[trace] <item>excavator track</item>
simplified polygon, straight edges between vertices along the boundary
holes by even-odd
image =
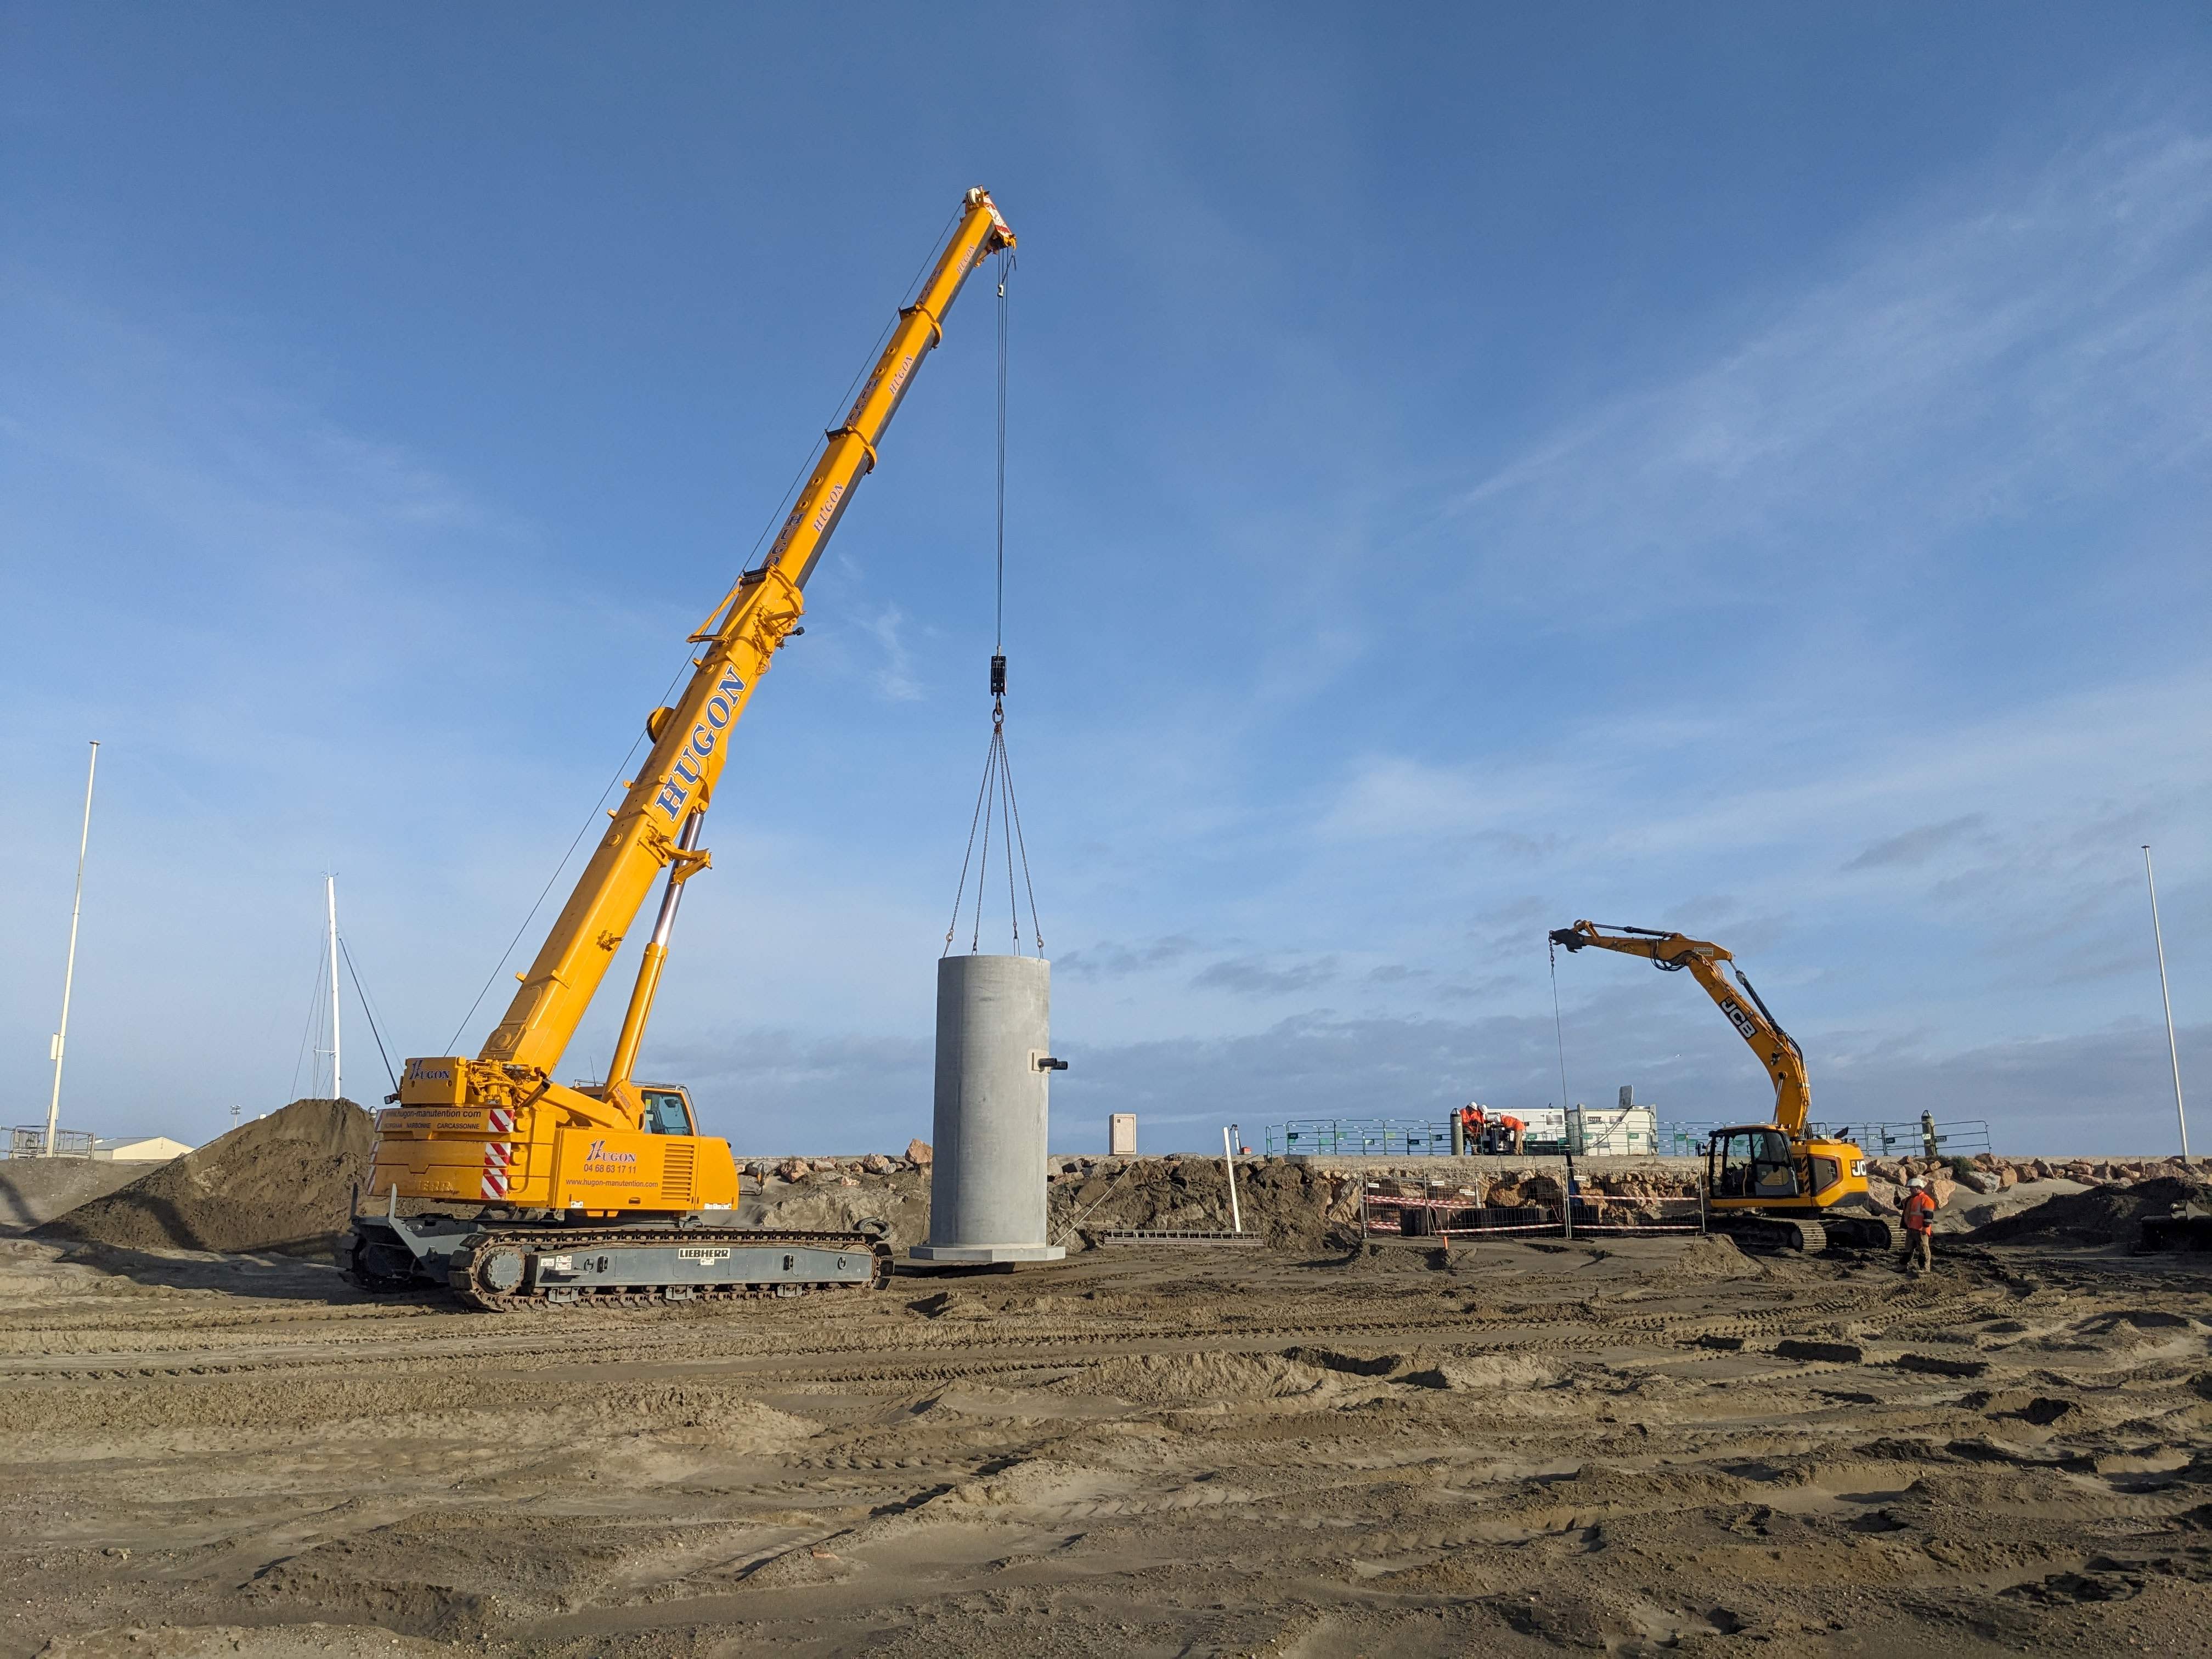
[[[1829,1242],[1826,1228],[1818,1220],[1767,1215],[1740,1213],[1714,1219],[1712,1228],[1755,1249],[1790,1251],[1810,1255],[1826,1252]]]

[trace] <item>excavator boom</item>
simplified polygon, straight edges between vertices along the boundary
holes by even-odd
[[[1763,1064],[1777,1092],[1774,1123],[1794,1139],[1802,1136],[1809,1116],[1809,1086],[1802,1053],[1796,1042],[1778,1024],[1725,947],[1678,933],[1621,927],[1608,927],[1579,920],[1571,927],[1552,931],[1551,942],[1573,952],[1590,946],[1650,959],[1662,971],[1688,970]],[[1729,963],[1740,986],[1722,971],[1721,963]]]

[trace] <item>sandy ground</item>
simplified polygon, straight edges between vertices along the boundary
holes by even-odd
[[[0,1242],[0,1655],[1372,1655],[1617,1651],[2203,1653],[2212,1620],[2212,1276],[2204,1260],[1948,1247],[1936,1277],[1908,1279],[1888,1265],[1747,1257],[1723,1241],[1668,1240],[1366,1252],[1096,1250],[1054,1267],[896,1281],[873,1298],[621,1313],[493,1316],[357,1297],[328,1268],[301,1260],[102,1252],[21,1238]]]

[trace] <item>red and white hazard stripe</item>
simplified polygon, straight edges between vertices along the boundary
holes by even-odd
[[[510,1185],[510,1166],[515,1155],[513,1147],[504,1141],[487,1141],[481,1183],[481,1196],[488,1200],[505,1198]],[[513,1133],[516,1114],[510,1109],[493,1108],[488,1112],[489,1132],[497,1135]]]

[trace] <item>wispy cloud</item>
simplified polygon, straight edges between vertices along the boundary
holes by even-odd
[[[1055,962],[1055,973],[1076,978],[1121,978],[1167,966],[1184,959],[1201,949],[1195,941],[1184,935],[1171,935],[1135,945],[1109,940],[1068,951]]]
[[[872,637],[883,653],[883,663],[872,677],[878,693],[888,701],[904,702],[919,702],[927,695],[915,673],[912,653],[902,635],[908,619],[897,605],[889,604],[862,622],[863,628]]]
[[[1449,509],[1474,549],[1486,592],[1526,595],[1573,586],[1591,616],[1740,600],[1765,591],[1814,549],[1850,548],[1830,575],[1850,580],[1895,568],[1934,538],[1971,523],[2020,520],[2135,471],[2195,465],[2212,441],[2212,139],[2153,128],[2077,147],[2024,185],[1990,175],[1966,180],[1871,237],[1844,274],[1794,301],[1711,362],[1669,383],[1623,395],[1536,442],[1460,493]]]
[[[1872,843],[1843,866],[1845,872],[1891,866],[1917,866],[1923,864],[1936,853],[1979,831],[1987,823],[1986,815],[1978,812],[1960,816],[1942,823],[1922,825]]]
[[[1247,956],[1222,960],[1206,966],[1190,981],[1194,988],[1222,990],[1246,997],[1278,997],[1312,989],[1337,977],[1337,959],[1332,956],[1312,960],[1287,962],[1278,964],[1261,956]]]

